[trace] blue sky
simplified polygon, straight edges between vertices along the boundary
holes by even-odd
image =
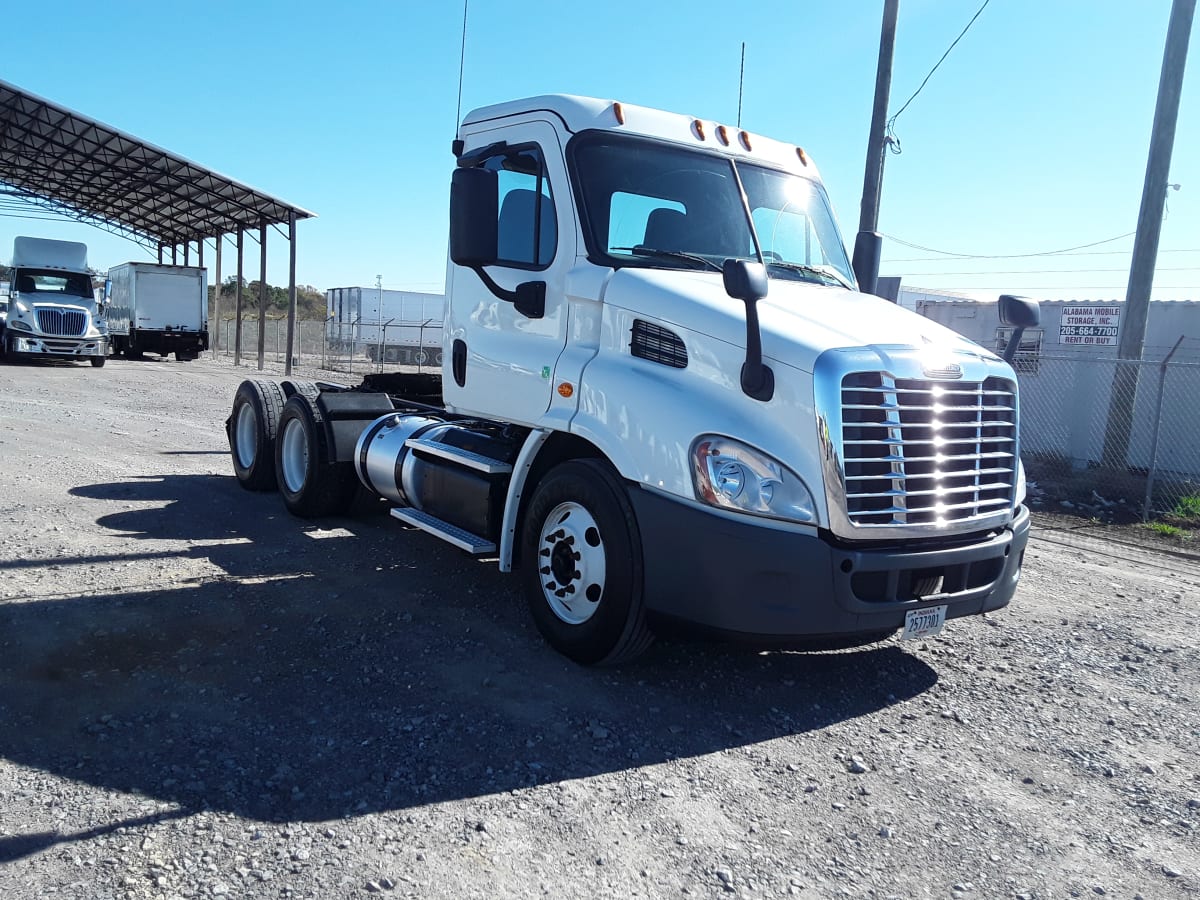
[[[299,227],[298,281],[323,288],[376,282],[390,288],[439,291],[444,281],[450,146],[455,131],[462,2],[209,2],[174,11],[150,2],[48,2],[6,9],[3,79],[319,214]],[[1037,253],[1097,242],[1135,230],[1171,0],[993,0],[895,126],[904,153],[887,157],[879,230],[923,247],[991,257]],[[528,95],[557,92],[606,97],[731,123],[737,118],[740,45],[746,43],[743,127],[806,147],[820,167],[849,245],[857,228],[883,0],[769,0],[610,1],[604,4],[470,0],[462,110]],[[1077,253],[1012,259],[960,259],[885,240],[883,274],[901,275],[908,286],[1066,298],[1123,298],[1133,237]],[[1169,195],[1153,296],[1160,299],[1200,298],[1200,63],[1193,57],[1184,86],[1171,177],[1182,189]],[[980,6],[982,0],[901,0],[890,111],[898,110]],[[148,256],[139,246],[88,226],[30,221],[0,215],[0,258],[9,258],[12,235],[32,234],[87,241],[97,268]],[[287,244],[272,236],[267,280],[286,284]],[[245,274],[257,278],[258,247],[250,245]],[[53,40],[11,39],[41,32]]]

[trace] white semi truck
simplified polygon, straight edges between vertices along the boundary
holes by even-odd
[[[394,518],[521,575],[533,618],[549,644],[581,664],[615,663],[640,654],[657,630],[681,624],[776,646],[843,646],[936,633],[947,619],[993,611],[1010,602],[1020,576],[1029,523],[1019,456],[1017,383],[1008,362],[951,331],[879,298],[860,293],[814,162],[803,149],[708,121],[629,105],[569,96],[544,96],[475,110],[465,118],[455,143],[442,375],[372,375],[357,386],[246,380],[237,390],[227,427],[235,477],[248,490],[278,489],[292,514],[313,516],[344,511],[360,485],[391,503]],[[1008,296],[1000,304],[1011,325],[1034,325],[1037,305]]]
[[[106,285],[108,316],[113,352],[138,360],[147,351],[165,357],[173,353],[178,361],[192,361],[209,346],[207,274],[206,268],[138,262],[129,262],[110,268]]]
[[[0,335],[0,345],[9,360],[44,358],[87,360],[95,367],[104,366],[109,353],[109,340],[104,304],[96,298],[87,262],[87,248],[83,243],[24,236],[17,236],[14,241],[7,314]]]
[[[441,294],[366,287],[348,287],[327,289],[327,335],[334,352],[364,353],[370,360],[411,365],[440,365],[442,361],[442,327],[445,309],[445,296]]]

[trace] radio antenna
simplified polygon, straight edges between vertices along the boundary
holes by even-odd
[[[468,0],[464,0],[463,7],[463,17],[462,34],[460,54],[460,67],[458,87],[458,94],[455,127],[455,134],[457,137],[459,124],[461,121],[461,108],[463,77],[465,58],[465,49],[467,26]]]
[[[744,78],[745,51],[746,47],[744,40],[741,45],[741,65],[739,75],[737,126],[740,130],[742,111],[742,101]]]

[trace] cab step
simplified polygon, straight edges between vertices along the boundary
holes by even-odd
[[[412,507],[395,507],[390,510],[390,515],[401,521],[427,532],[457,547],[477,556],[496,552],[495,543]]]
[[[505,474],[512,472],[512,465],[468,450],[430,439],[415,437],[404,442],[406,447],[446,459],[487,474]]]

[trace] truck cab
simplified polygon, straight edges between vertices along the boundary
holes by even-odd
[[[87,265],[86,246],[81,243],[29,237],[16,237],[14,247],[7,313],[2,337],[4,354],[11,360],[22,358],[66,358],[90,361],[94,367],[104,366],[109,352],[109,342],[103,299],[97,299]]]
[[[926,319],[859,290],[815,163],[803,148],[687,116],[589,98],[544,96],[475,110],[465,118],[454,146],[443,370],[437,403],[390,393],[391,412],[322,388],[310,403],[298,393],[287,399],[279,424],[278,485],[295,512],[296,486],[335,484],[308,461],[354,465],[361,482],[396,504],[395,517],[522,574],[533,617],[550,644],[580,663],[613,662],[637,655],[659,629],[680,625],[777,645],[839,646],[936,633],[947,620],[1007,605],[1019,578],[1029,521],[1019,460],[1016,378],[1005,360]],[[287,448],[287,426],[305,415],[330,423],[314,451],[303,457]],[[357,414],[354,449],[335,435]]]

